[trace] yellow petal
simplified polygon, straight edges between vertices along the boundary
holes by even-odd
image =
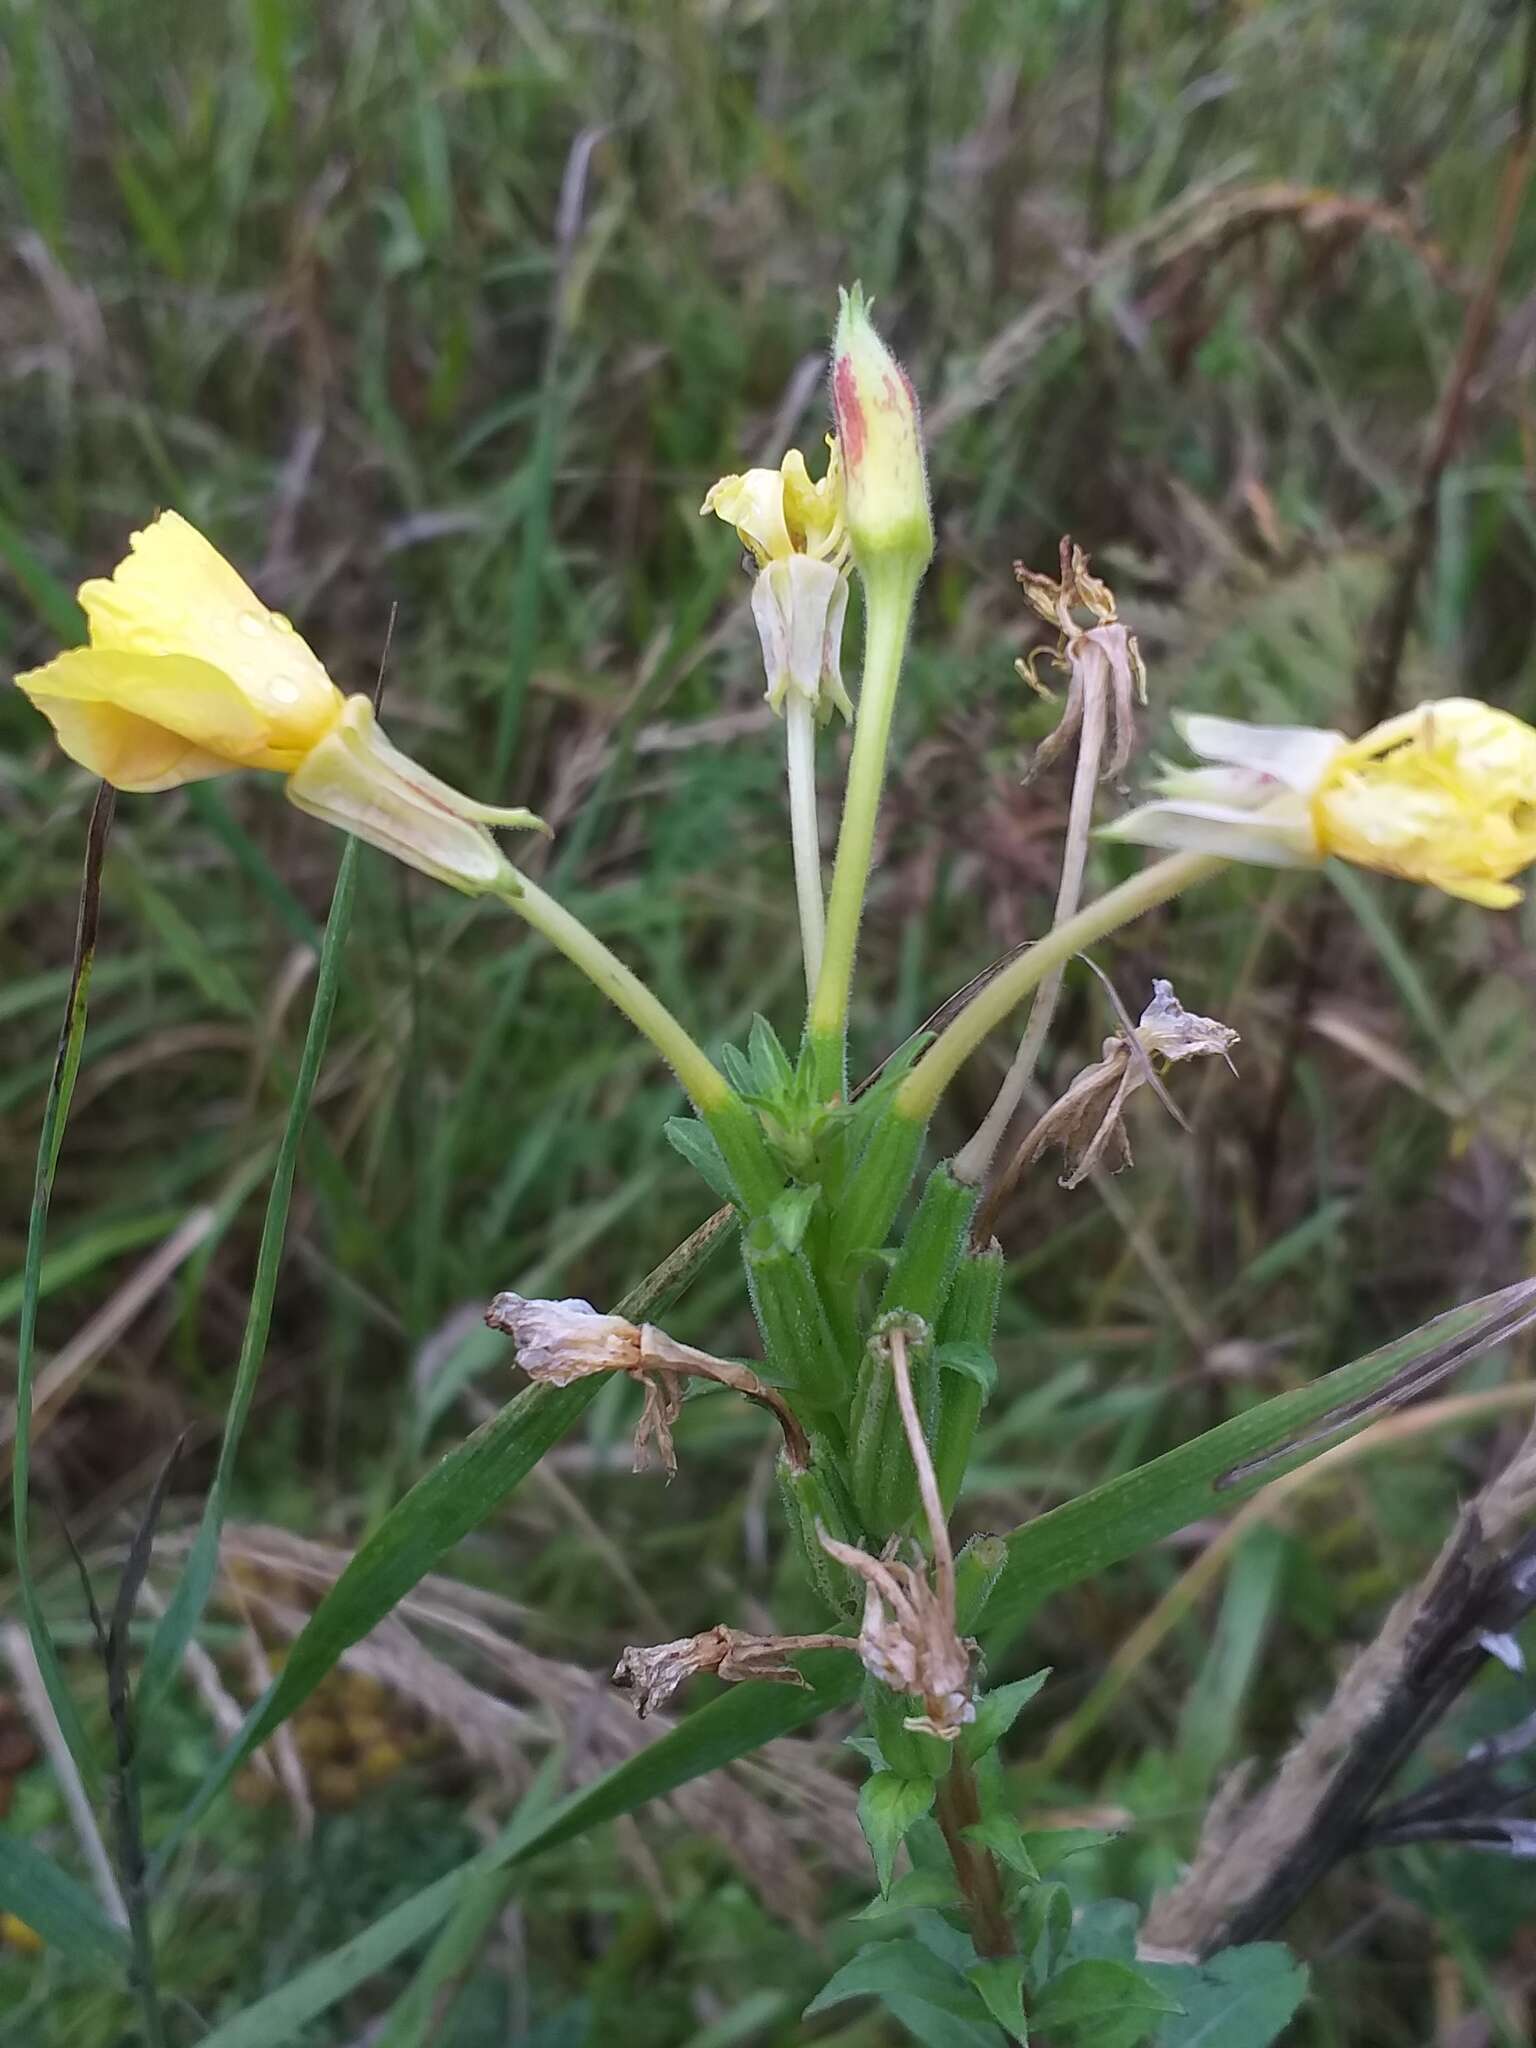
[[[1330,764],[1312,802],[1318,837],[1328,851],[1379,871],[1426,883],[1487,907],[1506,908],[1521,899],[1509,878],[1536,860],[1536,731],[1511,715],[1467,698],[1428,703],[1390,720],[1339,752]]]
[[[341,696],[316,656],[286,618],[262,605],[238,573],[198,531],[175,512],[167,512],[131,539],[131,551],[109,579],[89,580],[79,591],[95,649],[142,655],[181,656],[212,665],[229,677],[264,723],[266,759],[254,765],[291,768],[328,729],[340,712]]]
[[[819,559],[836,555],[845,543],[841,463],[836,436],[828,436],[830,454],[828,470],[820,482],[812,482],[803,456],[797,448],[785,454],[781,466],[784,514],[793,547]]]
[[[760,567],[772,560],[786,560],[794,552],[786,520],[784,475],[778,470],[756,468],[744,473],[724,476],[708,491],[700,512],[713,514],[735,527],[744,545],[751,550]]]
[[[107,704],[55,700],[38,704],[51,721],[62,750],[73,760],[122,791],[151,793],[228,772],[230,763],[139,717]]]
[[[234,765],[283,767],[287,759],[270,757],[264,723],[229,677],[207,663],[180,656],[157,656],[84,648],[66,652],[44,667],[18,676],[15,681],[53,725],[66,754],[123,790],[152,791],[219,773]]]

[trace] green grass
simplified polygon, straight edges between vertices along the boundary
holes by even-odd
[[[854,1026],[860,1072],[987,960],[1047,917],[1065,787],[1017,780],[1050,715],[1011,675],[1026,639],[1010,561],[1047,566],[1067,529],[1094,550],[1150,660],[1155,745],[1173,708],[1350,724],[1350,675],[1490,222],[1514,82],[1511,11],[1468,0],[1125,5],[1108,246],[1196,191],[1286,181],[1401,212],[1353,234],[1304,215],[1248,232],[1168,228],[1079,302],[1101,15],[1087,0],[866,5],[620,0],[585,10],[454,0],[12,3],[0,73],[0,208],[18,233],[0,331],[0,633],[14,669],[44,661],[72,628],[71,590],[164,503],[196,519],[303,629],[346,688],[370,685],[396,603],[385,710],[400,742],[473,793],[552,817],[552,883],[714,1048],[762,1009],[788,1030],[800,975],[778,758],[731,544],[695,508],[718,472],[823,432],[823,400],[802,368],[825,349],[837,284],[862,275],[944,429],[931,451],[941,550],[923,594]],[[1105,957],[1133,1009],[1154,972],[1242,1033],[1239,1070],[1176,1081],[1191,1137],[1147,1112],[1117,1215],[1035,1173],[1007,1212],[1002,1374],[961,1521],[1003,1529],[1530,1267],[1530,915],[1495,919],[1364,876],[1332,904],[1314,1021],[1292,1022],[1315,895],[1255,870],[1200,892]],[[229,1511],[351,1549],[508,1386],[499,1350],[461,1339],[453,1316],[505,1287],[613,1302],[702,1218],[707,1198],[657,1133],[677,1094],[582,981],[494,909],[472,908],[365,851],[328,1053],[300,1158],[285,1267]],[[170,1441],[192,1427],[166,1524],[194,1527],[211,1478],[257,1261],[263,1189],[301,1057],[337,845],[258,777],[119,805],[77,1107],[58,1166],[38,1332],[46,1360],[198,1202],[225,1205],[221,1227],[89,1369],[33,1446],[33,1487],[108,1571]],[[1331,1480],[1139,1673],[1048,1798],[1134,1813],[1138,1832],[1083,1863],[1083,1891],[1143,1897],[1172,1874],[1220,1768],[1275,1749],[1436,1545],[1456,1502],[1520,1424],[1433,1438]],[[796,1845],[836,1932],[819,1958],[710,1838],[651,1814],[534,1865],[437,2039],[581,2044],[623,2023],[636,2042],[885,2042],[884,2023],[796,2017],[852,1939],[867,1883]],[[689,1407],[672,1488],[628,1477],[619,1398],[602,1397],[554,1464],[454,1554],[453,1572],[520,1602],[526,1647],[597,1671],[623,1642],[804,1601],[760,1488],[761,1433],[710,1400]],[[431,1764],[296,1841],[285,1808],[220,1807],[156,1922],[174,2027],[227,2019],[476,1848],[477,1799],[502,1820],[510,1797],[482,1772]],[[17,693],[0,693],[0,1375],[11,1373],[36,1141],[53,1063],[89,791]],[[1290,1930],[1317,1967],[1306,2048],[1397,2048],[1428,2036],[1435,1958],[1478,2011],[1532,1893],[1520,1870],[1427,1851],[1348,1867]],[[1536,557],[1518,387],[1498,352],[1453,470],[1404,688],[1536,709]],[[1187,1556],[1163,1548],[1043,1607],[1002,1679],[1051,1663],[1064,1717]],[[0,2040],[109,2048],[133,2016],[62,1957],[0,1956]],[[217,1753],[207,1716],[180,1691],[145,1760],[150,1840],[162,1839]],[[68,1553],[42,1510],[32,1536],[46,1606],[92,1727],[105,1725]],[[720,1260],[669,1317],[676,1336],[745,1351],[754,1342],[734,1269]],[[966,397],[989,343],[1053,294],[1064,308],[984,405]],[[1088,976],[1068,982],[1051,1073],[1068,1077],[1112,1025]],[[26,1773],[10,1824],[82,1872],[47,1766]],[[407,1980],[386,1974],[302,2035],[307,2048],[356,2040]],[[937,1141],[957,1144],[986,1105],[1005,1047],[963,1077]],[[1511,307],[1536,255],[1529,216],[1510,259]],[[1101,886],[1133,863],[1098,849]]]

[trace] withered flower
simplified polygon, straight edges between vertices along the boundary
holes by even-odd
[[[867,1599],[856,1647],[866,1672],[898,1694],[922,1696],[924,1712],[904,1720],[904,1727],[952,1741],[975,1716],[970,1672],[976,1645],[957,1636],[952,1601],[946,1602],[941,1591],[930,1585],[922,1566],[901,1562],[890,1556],[877,1558],[818,1529],[819,1541],[828,1555],[864,1581]]]
[[[486,1313],[487,1325],[513,1337],[521,1366],[531,1379],[560,1388],[581,1378],[607,1371],[635,1372],[641,1364],[641,1330],[625,1318],[599,1313],[585,1299],[542,1300],[525,1298],[513,1292],[498,1293]]]
[[[720,1624],[700,1634],[651,1647],[626,1646],[611,1677],[615,1688],[635,1693],[637,1713],[643,1718],[665,1702],[691,1678],[707,1672],[727,1682],[768,1681],[806,1688],[807,1680],[787,1659],[791,1654],[814,1649],[850,1649],[854,1646],[845,1638],[825,1634],[781,1637],[757,1635]]]
[[[1037,675],[1036,665],[1043,656],[1069,672],[1067,700],[1058,727],[1038,746],[1024,779],[1031,781],[1059,756],[1082,729],[1087,699],[1094,692],[1107,693],[1114,735],[1102,773],[1106,781],[1122,776],[1135,744],[1134,703],[1146,704],[1146,671],[1136,640],[1119,621],[1113,592],[1105,582],[1091,575],[1087,553],[1065,536],[1060,545],[1060,574],[1058,580],[1028,570],[1021,561],[1014,564],[1015,575],[1031,608],[1058,629],[1057,645],[1038,649],[1015,665],[1020,676],[1042,695],[1054,695]],[[1074,609],[1087,611],[1095,623],[1081,629],[1073,616]]]
[[[1153,997],[1136,1026],[1104,1039],[1100,1060],[1081,1070],[1061,1097],[1040,1118],[1023,1142],[1017,1165],[1029,1165],[1054,1143],[1062,1148],[1067,1168],[1059,1184],[1071,1190],[1101,1165],[1118,1172],[1133,1162],[1123,1114],[1129,1097],[1142,1085],[1151,1085],[1176,1119],[1183,1121],[1160,1082],[1154,1060],[1171,1064],[1196,1056],[1219,1056],[1231,1065],[1230,1052],[1239,1035],[1219,1021],[1185,1011],[1167,980],[1153,980]]]
[[[644,1407],[634,1438],[635,1470],[646,1469],[653,1451],[670,1478],[677,1469],[671,1430],[682,1404],[682,1378],[705,1377],[732,1389],[773,1412],[783,1432],[785,1456],[797,1470],[809,1463],[809,1446],[803,1429],[783,1398],[747,1367],[678,1343],[653,1324],[638,1326],[620,1316],[602,1314],[582,1299],[530,1300],[510,1291],[496,1295],[485,1315],[486,1324],[511,1336],[517,1345],[519,1365],[538,1383],[561,1387],[597,1374],[620,1371],[635,1380],[644,1390]]]

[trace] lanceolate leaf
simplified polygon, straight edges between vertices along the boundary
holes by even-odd
[[[1236,1504],[1277,1474],[1303,1463],[1348,1428],[1418,1391],[1536,1320],[1536,1280],[1527,1280],[1451,1311],[1398,1340],[1301,1388],[1276,1396],[1190,1442],[1025,1524],[1008,1537],[1009,1556],[981,1618],[994,1641],[1008,1637],[1044,1597],[1107,1568],[1203,1516]]]

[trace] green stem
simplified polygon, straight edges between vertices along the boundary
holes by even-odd
[[[701,1115],[723,1105],[731,1094],[728,1082],[689,1033],[657,997],[590,929],[524,874],[520,875],[499,897],[577,966],[652,1045],[671,1067]]]
[[[866,649],[852,752],[828,906],[825,946],[808,1022],[819,1087],[829,1096],[845,1088],[846,1030],[855,955],[883,783],[892,717],[918,578],[906,564],[892,564],[866,575],[864,584],[867,626]]]
[[[775,1168],[755,1119],[735,1095],[721,1072],[667,1007],[583,923],[525,875],[520,874],[498,897],[570,959],[662,1055],[715,1135],[735,1179],[742,1204],[756,1214],[781,1191],[784,1175]]]
[[[894,1114],[924,1124],[961,1065],[991,1031],[1006,1018],[1024,996],[1080,951],[1189,887],[1219,872],[1228,863],[1216,856],[1182,852],[1151,865],[1060,924],[986,984],[956,1016],[898,1086],[893,1102]]]

